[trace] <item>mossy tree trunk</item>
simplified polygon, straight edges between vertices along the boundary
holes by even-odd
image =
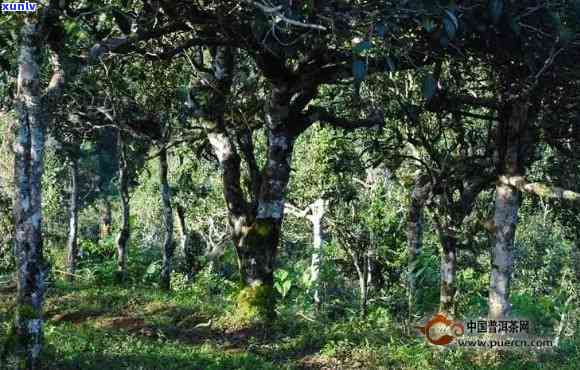
[[[174,252],[173,229],[173,213],[171,203],[171,197],[170,188],[168,180],[168,168],[167,153],[166,149],[161,149],[159,153],[160,189],[162,203],[163,217],[163,223],[165,235],[162,252],[163,257],[160,281],[160,287],[164,290],[171,290],[171,285],[172,260]]]
[[[79,201],[79,186],[78,182],[79,174],[79,159],[77,156],[73,156],[70,163],[71,177],[70,203],[69,208],[69,232],[67,244],[68,255],[67,256],[67,262],[68,270],[67,279],[72,282],[75,276],[76,270],[78,250],[78,223]]]
[[[208,129],[208,138],[220,163],[223,172],[224,194],[228,208],[233,240],[236,249],[241,278],[244,288],[239,297],[240,312],[248,316],[254,316],[268,320],[274,316],[275,297],[273,285],[276,254],[284,213],[284,198],[290,175],[290,169],[294,140],[298,131],[290,123],[290,102],[291,94],[286,83],[274,84],[266,117],[266,125],[268,136],[267,162],[260,172],[255,157],[251,131],[243,129],[233,129],[230,123],[226,121],[224,113],[231,87],[234,61],[232,51],[226,48],[217,48],[213,52],[213,79],[214,93],[210,98],[212,110],[207,115],[212,125]],[[241,184],[241,158],[238,152],[238,147],[248,169],[251,184],[245,190]],[[303,122],[297,121],[295,125],[300,126]],[[296,131],[289,131],[290,126]],[[238,145],[234,144],[234,137]]]
[[[232,49],[224,47],[211,48],[212,58],[211,73],[207,73],[209,101],[206,110],[196,108],[192,102],[188,102],[192,113],[206,117],[208,138],[220,163],[223,173],[224,192],[233,232],[232,237],[237,249],[241,276],[246,288],[240,296],[247,298],[240,301],[240,307],[246,305],[269,316],[274,312],[274,294],[272,285],[277,246],[279,241],[284,212],[285,194],[290,176],[293,147],[297,137],[313,123],[321,121],[346,130],[377,127],[385,122],[381,116],[366,119],[352,120],[338,117],[321,107],[307,107],[317,95],[319,85],[328,82],[336,82],[351,73],[351,69],[337,70],[333,68],[322,71],[329,62],[324,55],[314,54],[298,67],[290,65],[287,60],[267,51],[257,54],[254,59],[260,71],[270,82],[270,97],[266,111],[265,127],[268,135],[267,158],[260,172],[255,156],[250,126],[228,122],[225,116],[226,109],[231,92],[234,61]],[[249,185],[244,190],[240,181],[240,169],[241,159],[238,150],[243,157],[250,178]]]

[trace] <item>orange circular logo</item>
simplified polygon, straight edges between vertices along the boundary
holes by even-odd
[[[457,337],[464,335],[464,327],[462,323],[448,319],[444,314],[438,313],[422,327],[418,326],[417,327],[425,336],[430,343],[437,345],[448,345]]]

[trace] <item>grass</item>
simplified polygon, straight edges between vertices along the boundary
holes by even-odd
[[[236,318],[233,302],[235,287],[224,281],[209,281],[203,276],[197,284],[180,286],[178,291],[166,293],[142,284],[126,287],[113,285],[69,284],[58,280],[48,292],[45,306],[46,318],[45,334],[46,339],[45,364],[48,369],[408,369],[577,369],[579,341],[565,341],[559,350],[551,353],[531,352],[480,352],[460,350],[439,350],[429,346],[419,336],[405,334],[405,328],[384,310],[376,310],[363,320],[348,312],[338,319],[330,319],[324,313],[306,312],[289,302],[280,308],[278,320],[271,326],[243,326]],[[0,296],[0,338],[4,336],[8,327],[13,305],[13,292],[2,292]],[[4,363],[1,368],[10,368],[10,364]]]

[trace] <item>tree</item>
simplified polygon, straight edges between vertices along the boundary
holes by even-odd
[[[160,187],[160,192],[162,200],[163,210],[163,220],[165,235],[163,245],[163,257],[160,283],[160,287],[165,290],[170,290],[171,284],[172,259],[174,251],[173,230],[173,213],[172,209],[170,187],[168,181],[168,171],[167,150],[163,147],[159,153],[159,165]],[[182,224],[182,230],[186,228],[182,222]]]
[[[45,278],[48,270],[43,257],[42,216],[42,195],[41,182],[43,171],[43,159],[46,127],[51,117],[50,115],[62,90],[64,76],[62,68],[61,52],[62,44],[57,35],[61,32],[59,21],[59,9],[55,1],[51,1],[39,16],[26,18],[20,32],[18,89],[16,97],[17,101],[18,123],[14,145],[15,157],[15,200],[14,209],[15,231],[15,249],[17,258],[18,284],[17,303],[14,328],[17,339],[17,351],[23,367],[34,369],[38,368],[43,345],[43,329],[42,308],[45,290]],[[53,74],[46,90],[42,92],[40,72],[43,64],[40,52],[46,45],[50,49]]]

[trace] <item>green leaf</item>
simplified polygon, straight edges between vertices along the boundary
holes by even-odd
[[[503,0],[490,0],[489,3],[489,14],[493,24],[497,24],[501,18],[503,11],[504,5]]]
[[[432,99],[435,94],[437,90],[437,83],[432,74],[428,75],[423,84],[422,92],[425,99],[428,100]]]
[[[290,280],[285,280],[282,286],[284,294],[283,293],[284,297],[289,291],[292,285],[292,281]]]
[[[289,274],[288,270],[280,269],[278,270],[277,270],[275,274],[277,279],[281,281],[285,280],[288,278]]]
[[[425,270],[426,268],[426,266],[425,266],[414,272],[413,273],[414,277],[417,278],[421,276]]]

